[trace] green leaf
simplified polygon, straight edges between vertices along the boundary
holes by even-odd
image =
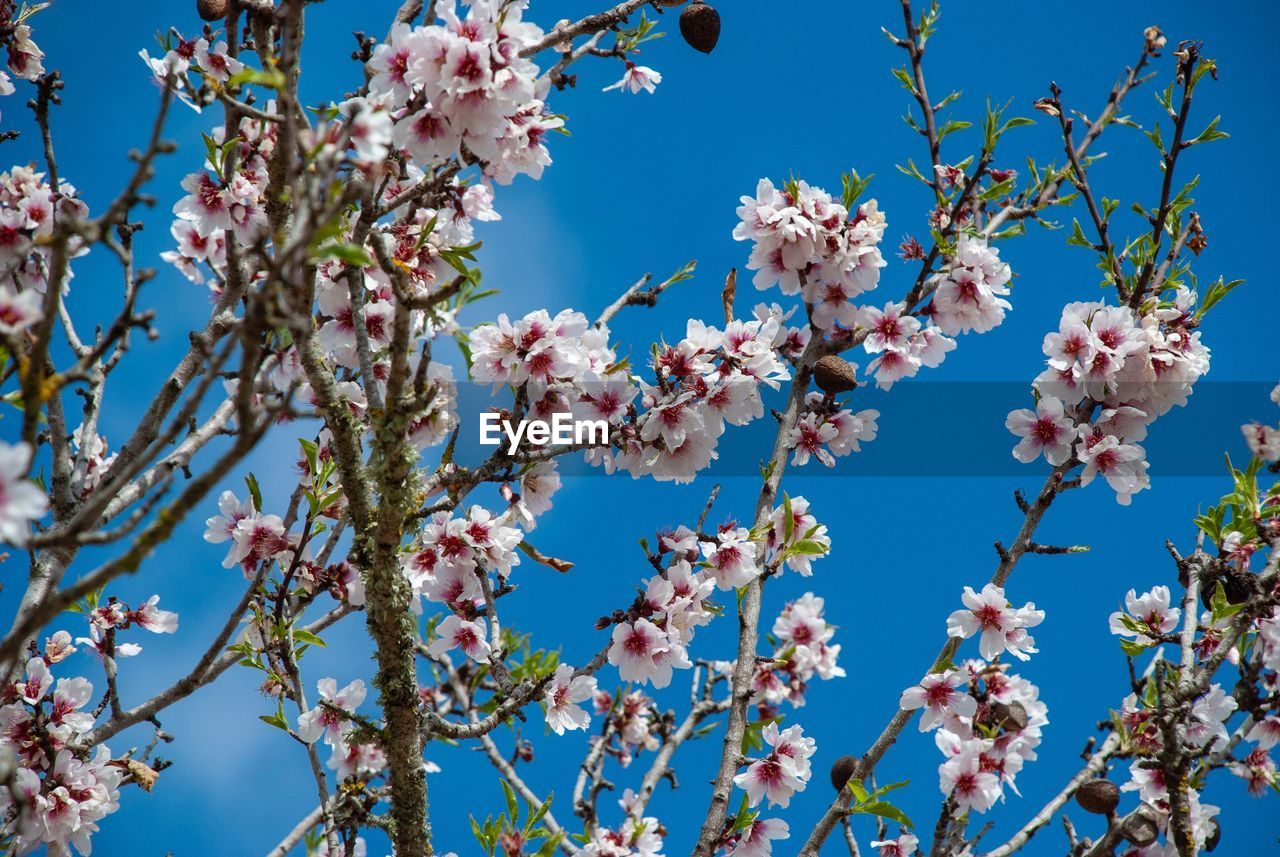
[[[1067,245],[1077,246],[1081,246],[1093,249],[1094,245],[1086,237],[1078,220],[1073,218],[1072,232],[1067,241]]]
[[[320,637],[313,633],[304,629],[299,628],[295,628],[292,633],[295,640],[312,645],[315,645],[323,648],[327,645]]]
[[[882,801],[873,801],[868,803],[856,805],[849,810],[854,813],[867,814],[889,819],[908,829],[913,828],[914,824],[904,812],[888,802]]]
[[[1034,119],[1025,117],[1013,117],[1006,121],[999,130],[999,134],[1003,135],[1007,131],[1013,128],[1027,126],[1036,124]]]
[[[507,808],[508,816],[514,824],[518,817],[519,811],[518,799],[512,787],[505,778],[499,778],[504,794]]]
[[[251,471],[245,478],[250,495],[254,502],[255,509],[260,512],[262,511],[262,499],[259,484],[254,474]]]
[[[368,252],[361,246],[350,242],[339,242],[335,241],[322,244],[312,252],[312,261],[317,262],[329,259],[338,259],[350,265],[363,268],[372,266],[375,262]]]
[[[1151,645],[1138,643],[1133,641],[1125,640],[1120,640],[1120,646],[1123,652],[1131,657],[1135,657],[1150,649]]]
[[[1216,282],[1210,285],[1195,314],[1195,318],[1201,318],[1213,307],[1237,287],[1245,282],[1242,278],[1225,283],[1221,277]]]
[[[795,555],[795,554],[811,556],[825,556],[829,551],[828,547],[824,544],[813,540],[803,539],[789,546],[787,550],[788,554]]]
[[[1201,134],[1189,141],[1188,145],[1211,142],[1229,138],[1230,135],[1226,132],[1218,130],[1218,125],[1222,116],[1216,116]]]
[[[263,71],[246,67],[228,80],[226,86],[232,88],[247,84],[258,85],[278,90],[284,87],[286,82],[284,74],[278,69]]]

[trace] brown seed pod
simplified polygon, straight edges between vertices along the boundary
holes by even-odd
[[[1029,720],[1026,710],[1021,703],[1015,701],[1007,705],[997,702],[992,708],[992,720],[997,725],[1001,725],[1011,731],[1021,731],[1027,728]]]
[[[817,386],[827,393],[836,394],[854,389],[857,385],[853,366],[842,358],[836,355],[828,355],[819,359],[814,366],[814,378]]]
[[[229,0],[197,0],[197,9],[198,13],[203,20],[212,22],[226,18]]]
[[[1221,828],[1216,822],[1212,822],[1213,829],[1206,839],[1203,851],[1208,852],[1214,851],[1219,843],[1221,838]]]
[[[838,758],[833,764],[831,768],[830,775],[832,786],[838,791],[844,788],[855,770],[857,760],[852,756],[846,755]]]
[[[1095,779],[1082,785],[1076,793],[1076,801],[1084,810],[1090,813],[1104,815],[1109,814],[1115,810],[1119,802],[1119,788],[1112,782],[1105,779]]]
[[[711,53],[717,43],[721,26],[719,13],[712,7],[701,0],[695,0],[682,11],[679,22],[681,34],[690,46],[703,53]]]
[[[1155,820],[1144,813],[1138,812],[1128,817],[1124,822],[1121,829],[1122,835],[1132,844],[1139,847],[1144,847],[1154,842],[1158,834],[1158,828]]]

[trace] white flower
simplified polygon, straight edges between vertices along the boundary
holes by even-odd
[[[1193,745],[1199,747],[1211,746],[1215,748],[1227,742],[1230,738],[1224,723],[1238,707],[1236,700],[1224,692],[1220,685],[1213,684],[1208,692],[1194,702],[1191,712],[1191,719],[1186,728],[1186,738]]]
[[[1123,505],[1129,505],[1132,495],[1148,487],[1150,482],[1146,472],[1148,467],[1144,449],[1136,444],[1123,444],[1113,435],[1098,436],[1082,426],[1082,438],[1076,446],[1076,454],[1085,466],[1081,474],[1081,485],[1087,485],[1099,474],[1103,475],[1107,482],[1117,492],[1117,502]]]
[[[1008,414],[1005,428],[1022,439],[1013,450],[1014,457],[1025,464],[1033,461],[1042,453],[1050,464],[1056,466],[1064,463],[1071,455],[1072,443],[1075,438],[1075,422],[1064,414],[1063,402],[1052,396],[1043,396],[1037,404],[1035,412],[1025,409],[1016,410]]]
[[[436,630],[437,637],[428,647],[428,652],[432,657],[437,657],[454,648],[460,649],[474,661],[482,663],[487,661],[491,652],[490,646],[486,639],[486,623],[482,617],[472,621],[463,620],[455,614],[451,614],[442,621]]]
[[[25,543],[29,533],[29,523],[46,515],[49,505],[48,497],[37,485],[26,478],[30,466],[33,453],[31,445],[25,442],[10,444],[0,440],[0,542],[18,546]]]
[[[667,687],[671,680],[673,667],[685,668],[691,666],[683,646],[671,640],[665,632],[647,619],[641,618],[632,623],[621,623],[614,627],[611,645],[607,653],[608,661],[617,667],[620,678],[625,681],[650,682],[657,688]]]
[[[982,769],[980,750],[976,746],[967,745],[940,766],[939,771],[941,791],[954,799],[958,813],[963,813],[970,809],[983,812],[990,808],[1000,796],[1000,781],[996,775]],[[970,745],[982,742],[969,742]]]
[[[1112,613],[1109,620],[1109,626],[1112,634],[1132,638],[1137,644],[1152,646],[1160,635],[1171,633],[1178,625],[1181,613],[1180,609],[1171,607],[1171,593],[1167,586],[1159,585],[1138,597],[1136,590],[1130,589],[1125,598],[1125,604],[1128,615],[1119,611]],[[1136,630],[1130,625],[1136,625],[1146,631]]]
[[[176,633],[178,626],[178,614],[174,612],[160,609],[156,606],[159,600],[159,595],[154,595],[132,612],[127,614],[127,618],[143,629],[156,633]]]
[[[298,720],[298,735],[305,743],[313,743],[322,736],[328,744],[338,744],[350,727],[350,715],[363,702],[368,692],[363,680],[356,680],[339,690],[334,678],[323,678],[316,683],[321,702],[308,711],[300,714]]]
[[[731,590],[745,585],[757,577],[760,572],[756,558],[756,544],[751,541],[748,529],[738,527],[717,532],[716,542],[701,542],[700,547],[708,565],[707,573],[715,582],[716,587],[722,590]]]
[[[1044,619],[1044,613],[1035,609],[1033,602],[1015,610],[1008,604],[1002,588],[988,582],[979,595],[967,585],[961,598],[967,609],[954,611],[948,619],[948,636],[960,638],[968,638],[980,632],[979,648],[983,658],[991,660],[1006,650],[1023,661],[1027,659],[1027,654],[1035,652],[1033,639],[1025,633],[1025,628],[1037,625]]]
[[[972,717],[978,708],[976,698],[958,689],[967,683],[967,677],[961,670],[952,670],[946,673],[931,673],[925,676],[918,685],[907,689],[901,694],[900,708],[906,711],[924,707],[919,726],[920,731],[927,731],[942,722],[947,713],[964,717]]]
[[[1242,426],[1241,429],[1251,453],[1264,461],[1274,461],[1280,458],[1280,429],[1258,423],[1250,423]]]
[[[778,819],[763,819],[756,817],[729,854],[733,857],[770,857],[772,853],[772,841],[790,839],[789,827],[786,821]]]
[[[604,88],[603,91],[608,91],[616,89],[636,94],[642,90],[653,93],[656,87],[662,80],[662,75],[654,69],[644,66],[637,65],[627,62],[623,78],[616,83]]]
[[[766,757],[752,762],[746,771],[735,776],[734,784],[746,792],[749,805],[754,806],[766,798],[771,805],[787,807],[793,793],[804,790],[811,773],[809,758],[816,750],[814,739],[804,738],[799,725],[779,732],[776,722],[771,722],[762,729],[763,740],[775,749]]]
[[[918,844],[918,839],[915,835],[908,833],[902,833],[899,837],[889,840],[871,841],[870,846],[879,850],[878,857],[913,857]]]
[[[589,714],[577,704],[592,698],[596,690],[597,681],[594,676],[581,675],[575,677],[573,668],[565,664],[559,664],[552,680],[543,697],[546,704],[546,723],[558,735],[563,734],[565,730],[586,729],[590,720]]]
[[[0,333],[15,335],[32,326],[43,317],[40,295],[34,291],[26,291],[18,292],[6,285],[0,287]]]

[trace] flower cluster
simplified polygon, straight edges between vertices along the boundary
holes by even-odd
[[[596,824],[590,837],[580,851],[586,857],[660,857],[666,831],[656,817],[640,816],[636,811],[637,805],[635,792],[627,788],[618,802],[627,817],[618,828],[607,828]]]
[[[638,752],[657,750],[661,743],[655,734],[659,726],[659,714],[652,700],[641,691],[637,690],[616,696],[598,688],[593,695],[593,710],[596,715],[606,717],[610,723],[604,733],[606,737],[592,736],[593,743],[604,739],[608,742],[603,751],[617,759],[623,768],[628,767]]]
[[[43,844],[53,853],[70,854],[73,847],[81,854],[91,853],[90,839],[98,829],[98,822],[118,809],[119,787],[124,779],[123,767],[113,762],[110,751],[103,743],[87,754],[74,748],[75,742],[93,729],[95,716],[86,710],[94,691],[86,678],[55,678],[49,668],[75,651],[66,632],[59,632],[47,642],[45,652],[28,661],[23,678],[6,685],[0,693],[0,750],[14,767],[6,772],[0,787],[0,835],[10,839],[15,853],[26,853]]]
[[[240,502],[232,491],[226,490],[219,496],[219,515],[207,518],[204,539],[213,544],[231,542],[230,548],[222,563],[225,568],[240,566],[247,578],[252,576],[252,571],[259,563],[292,557],[296,542],[287,531],[279,515],[259,513],[251,496]]]
[[[1008,265],[1000,260],[998,252],[983,237],[962,234],[958,239],[953,258],[946,271],[936,280],[932,301],[926,311],[942,333],[951,336],[969,332],[984,333],[1001,324],[1011,305],[1005,298],[1009,293],[1008,284],[1011,278],[1011,271]]]
[[[1166,840],[1172,842],[1170,823],[1172,814],[1162,768],[1147,766],[1149,756],[1160,752],[1164,739],[1156,711],[1135,695],[1130,695],[1124,702],[1120,715],[1121,725],[1139,757],[1130,764],[1128,780],[1119,787],[1122,792],[1136,792],[1141,801],[1156,811],[1159,826],[1166,834]],[[1216,684],[1193,702],[1187,728],[1183,730],[1189,746],[1208,750],[1224,746],[1228,739],[1224,723],[1236,709],[1237,703]],[[1202,850],[1217,827],[1213,819],[1219,812],[1219,807],[1202,803],[1197,789],[1188,787],[1185,797],[1190,832],[1197,848]]]
[[[877,388],[886,390],[902,378],[915,376],[921,367],[936,368],[944,361],[945,355],[956,347],[955,340],[944,334],[937,324],[922,325],[915,317],[907,314],[904,304],[890,302],[881,309],[870,306],[859,308],[856,319],[857,324],[868,331],[862,345],[867,353],[878,355],[868,364],[867,371],[875,376]]]
[[[244,69],[243,63],[229,55],[227,43],[223,40],[211,44],[207,38],[186,39],[178,35],[169,34],[164,38],[166,51],[161,57],[153,57],[144,49],[138,53],[152,73],[153,82],[162,89],[172,88],[177,98],[197,112],[201,112],[202,87],[194,76],[203,77],[203,82],[211,86],[223,86]]]
[[[905,710],[923,709],[920,731],[938,730],[934,739],[945,760],[939,768],[940,789],[953,800],[959,814],[971,809],[983,813],[1004,796],[1005,785],[1016,791],[1015,779],[1025,762],[1035,760],[1042,727],[1047,724],[1047,706],[1039,700],[1039,690],[1022,677],[1008,673],[1006,665],[975,660],[966,662],[959,669],[927,675],[920,684],[904,691],[900,705]]]
[[[181,183],[186,193],[172,208],[176,218],[169,229],[177,247],[160,254],[163,259],[176,267],[193,283],[205,283],[205,269],[213,275],[208,284],[215,296],[221,294],[226,272],[228,239],[245,246],[253,243],[264,233],[267,222],[266,191],[268,180],[268,162],[272,159],[278,134],[278,125],[242,117],[237,135],[229,139],[223,127],[215,128],[209,138],[204,169],[188,174]]]
[[[58,188],[51,187],[44,174],[29,166],[16,166],[0,174],[0,269],[4,284],[0,288],[0,332],[17,333],[40,319],[39,303],[32,294],[44,294],[49,285],[48,278],[53,269],[53,244],[46,239],[53,233],[55,217],[69,221],[83,220],[88,214],[88,207],[79,197],[77,189],[64,179],[59,179]],[[68,241],[67,258],[71,259],[86,254],[89,248],[81,238],[73,237]],[[57,288],[66,293],[74,273],[68,265]]]
[[[1016,609],[1007,602],[1002,588],[988,583],[980,593],[966,586],[962,598],[965,608],[954,612],[948,619],[948,636],[963,639],[979,635],[979,650],[983,659],[966,661],[961,667],[934,671],[901,694],[900,708],[905,711],[922,709],[919,731],[938,730],[934,740],[946,759],[939,768],[940,788],[953,802],[959,815],[971,809],[983,813],[1004,796],[1005,784],[1016,791],[1014,780],[1025,762],[1036,759],[1035,749],[1041,740],[1041,728],[1047,724],[1047,706],[1039,700],[1039,689],[1023,678],[1008,672],[1008,665],[997,660],[1006,652],[1024,661],[1037,651],[1026,629],[1038,625],[1045,616],[1031,603]]]
[[[316,706],[299,714],[297,732],[299,739],[311,745],[320,739],[333,750],[326,766],[336,771],[339,778],[372,776],[386,767],[385,754],[376,743],[364,743],[354,740],[353,733],[356,727],[356,710],[365,700],[367,692],[364,682],[358,679],[339,689],[334,678],[322,678],[317,683],[318,700]]]
[[[137,607],[132,608],[112,597],[104,604],[88,609],[89,637],[76,638],[76,642],[85,645],[102,659],[109,675],[114,675],[116,670],[115,658],[137,656],[143,648],[135,643],[117,642],[116,633],[135,626],[153,633],[177,633],[179,614],[158,608],[159,596],[155,594]]]
[[[612,642],[607,653],[608,662],[616,667],[622,680],[650,683],[659,689],[670,684],[673,669],[686,669],[693,666],[686,653],[696,628],[709,622],[714,615],[707,600],[716,585],[706,572],[694,570],[687,560],[680,556],[672,561],[663,574],[658,574],[646,581],[644,591],[633,611],[636,615],[618,623],[612,633]]]
[[[608,425],[611,447],[598,446],[587,452],[588,462],[659,480],[688,481],[715,458],[717,444],[727,425],[744,425],[764,415],[759,385],[775,387],[791,373],[777,350],[793,338],[772,310],[761,307],[752,321],[732,321],[721,330],[692,319],[681,342],[655,348],[652,366],[656,379],[652,384],[635,374],[624,374],[609,346],[607,325],[590,325],[582,314],[567,309],[553,317],[541,309],[513,322],[502,314],[496,323],[477,327],[470,336],[473,377],[479,382],[523,386],[530,400],[529,413],[543,420],[558,412],[572,414],[576,420],[602,422]]]
[[[823,598],[806,591],[800,598],[786,604],[774,622],[770,639],[775,647],[774,656],[759,663],[753,678],[752,688],[760,702],[762,716],[770,716],[777,705],[786,700],[798,708],[804,704],[807,685],[815,675],[822,680],[843,677],[847,673],[837,663],[841,648],[840,644],[830,644],[836,629],[824,620],[825,603]]]
[[[395,122],[391,135],[395,145],[423,165],[460,154],[464,149],[482,162],[485,175],[500,183],[509,183],[516,175],[527,174],[536,179],[551,160],[545,145],[546,134],[563,126],[563,120],[547,112],[543,101],[550,81],[539,77],[536,64],[520,56],[522,48],[540,38],[543,31],[522,19],[525,1],[480,0],[471,4],[465,20],[459,17],[452,1],[435,7],[443,23],[414,27],[399,23],[386,44],[379,45],[370,61],[370,100],[386,106]]]
[[[1110,484],[1121,504],[1129,504],[1132,495],[1150,486],[1143,440],[1151,423],[1174,407],[1185,404],[1195,382],[1209,370],[1209,353],[1195,328],[1196,294],[1180,286],[1171,298],[1141,312],[1097,302],[1077,302],[1065,306],[1058,331],[1046,335],[1043,348],[1049,367],[1034,380],[1038,400],[1035,412],[1025,409],[1012,412],[1005,425],[1021,439],[1013,454],[1021,461],[1031,461],[1042,453],[1051,464],[1062,465],[1073,457],[1084,465],[1080,483],[1087,484],[1100,475]]]
[[[464,517],[456,517],[448,512],[438,512],[431,516],[419,531],[413,547],[401,555],[401,566],[416,595],[432,602],[444,604],[463,613],[483,603],[480,583],[477,574],[493,571],[505,579],[521,560],[515,550],[524,537],[521,531],[508,525],[480,505],[470,507]]]
[[[740,222],[733,232],[734,239],[753,241],[748,268],[756,272],[753,282],[760,291],[777,285],[785,296],[800,293],[813,308],[813,324],[827,331],[839,325],[850,329],[855,323],[857,309],[849,300],[878,286],[880,268],[886,265],[878,247],[887,223],[874,200],[864,203],[852,212],[821,188],[812,187],[804,181],[791,182],[779,191],[768,178],[759,180],[755,197],[743,196],[737,212]]]
[[[784,568],[788,568],[805,577],[812,576],[812,560],[824,557],[830,552],[831,542],[825,525],[821,524],[809,510],[809,502],[802,496],[792,498],[784,496],[783,504],[775,508],[766,523],[765,543],[766,549],[765,562],[767,567],[781,572]]]
[[[762,730],[763,741],[772,749],[767,756],[751,761],[746,770],[734,777],[734,784],[746,792],[749,806],[757,806],[764,798],[772,806],[787,807],[793,794],[804,790],[812,774],[810,758],[816,751],[816,742],[811,738],[805,738],[801,726],[793,726],[780,731],[776,722],[769,722]]]
[[[834,400],[812,391],[806,397],[805,408],[795,426],[790,430],[787,440],[788,446],[793,449],[792,463],[798,466],[806,465],[812,456],[828,467],[834,467],[836,458],[860,451],[860,443],[873,441],[877,436],[879,412],[873,409],[865,409],[856,413],[841,407]]]
[[[24,5],[20,11],[12,0],[3,0],[0,5],[0,41],[7,53],[7,71],[0,68],[0,96],[13,94],[16,90],[9,73],[28,81],[35,81],[46,72],[42,63],[45,54],[32,39],[32,31],[30,25],[26,23],[33,11],[43,8],[38,6],[33,10]]]

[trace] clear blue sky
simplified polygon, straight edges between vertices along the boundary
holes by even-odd
[[[777,3],[723,2],[724,31],[712,56],[697,55],[676,36],[651,44],[643,59],[665,75],[656,96],[599,93],[621,70],[602,61],[581,65],[578,90],[552,96],[551,105],[569,115],[573,137],[552,140],[554,163],[543,180],[498,189],[500,223],[482,225],[484,277],[503,294],[471,319],[568,305],[593,315],[645,270],[661,275],[699,258],[698,278],[669,292],[657,310],[627,310],[614,329],[624,351],[681,335],[685,317],[718,317],[720,283],[729,266],[743,267],[749,248],[730,239],[737,199],[762,176],[797,176],[837,190],[842,169],[877,174],[871,190],[890,217],[886,244],[919,227],[926,195],[893,164],[928,157],[921,141],[898,120],[909,98],[888,72],[903,60],[878,28],[902,29],[896,1],[811,3],[781,12]],[[1263,252],[1275,214],[1267,194],[1245,183],[1270,169],[1280,121],[1261,101],[1278,84],[1273,40],[1280,17],[1270,2],[1076,2],[1067,6],[1009,0],[952,0],[927,58],[931,91],[963,90],[958,116],[975,119],[988,94],[1025,115],[1054,78],[1070,104],[1094,114],[1122,68],[1138,57],[1143,27],[1159,23],[1171,39],[1199,38],[1220,62],[1221,80],[1199,90],[1195,126],[1220,113],[1232,139],[1187,158],[1203,178],[1195,197],[1211,242],[1197,266],[1203,278],[1248,278],[1204,326],[1216,381],[1252,381],[1242,413],[1273,418],[1265,392],[1280,374],[1274,343],[1254,334],[1258,318],[1276,316],[1275,277]],[[787,476],[786,491],[807,497],[832,532],[834,549],[809,581],[791,575],[767,587],[765,615],[809,588],[825,597],[852,680],[815,685],[795,721],[818,740],[817,775],[784,816],[802,837],[831,796],[825,771],[836,755],[861,753],[935,654],[963,586],[985,583],[993,564],[992,540],[1012,538],[1019,518],[1010,492],[1039,484],[1035,470],[984,477],[859,476],[855,461],[837,478]],[[1124,509],[1100,486],[1064,497],[1049,513],[1040,540],[1092,544],[1090,555],[1024,559],[1008,590],[1015,603],[1032,600],[1049,615],[1035,635],[1042,652],[1022,669],[1051,708],[1040,759],[1023,772],[987,843],[1023,823],[1078,765],[1081,745],[1126,691],[1127,672],[1105,620],[1127,589],[1173,581],[1162,541],[1190,544],[1192,514],[1224,491],[1222,479],[1174,475],[1182,441],[1244,455],[1235,417],[1221,417],[1219,395],[1194,397],[1186,413],[1154,430],[1156,484]],[[150,796],[131,788],[95,840],[95,853],[145,856],[262,853],[316,801],[300,747],[257,719],[269,707],[255,692],[258,674],[240,670],[164,714],[173,762]],[[578,664],[602,643],[592,620],[626,602],[646,571],[635,540],[696,517],[711,484],[677,487],[616,479],[571,479],[536,534],[540,550],[578,562],[571,576],[522,565],[509,619]],[[195,33],[194,3],[61,1],[35,18],[35,38],[68,82],[54,124],[62,171],[100,211],[127,173],[126,151],[144,143],[156,94],[136,53],[168,24]],[[1013,313],[995,334],[967,338],[926,381],[1029,381],[1043,364],[1039,344],[1065,302],[1097,296],[1094,262],[1059,233],[1034,232],[1001,251],[1017,273]],[[181,634],[143,639],[144,653],[124,665],[122,688],[127,705],[185,673],[238,594],[241,576],[220,566],[223,549],[200,542],[197,520],[117,590],[126,601],[161,592],[163,605],[182,614]],[[205,293],[159,262],[180,180],[203,156],[196,132],[215,121],[176,107],[167,135],[184,143],[150,185],[160,204],[137,243],[145,262],[163,267],[142,300],[158,309],[162,341],[139,347],[134,369],[109,389],[103,431],[114,446],[208,304]],[[358,81],[350,31],[385,32],[394,1],[310,6],[304,92],[312,100],[338,97]],[[476,853],[465,816],[499,811],[501,795],[483,755],[433,748],[432,815],[439,849]],[[944,407],[907,395],[880,404],[886,435],[934,423],[938,442],[915,455],[964,456],[966,437],[1001,437],[1005,410]],[[720,741],[718,736],[680,750],[681,791],[661,787],[651,807],[669,829],[667,854],[685,854],[697,831]],[[1136,130],[1109,130],[1092,180],[1107,195],[1150,203],[1159,185],[1155,152]],[[939,801],[934,742],[912,730],[878,769],[885,779],[912,779],[899,802],[928,833]],[[1280,833],[1274,805],[1246,797],[1241,781],[1224,777],[1205,796],[1228,809],[1220,854],[1259,853]],[[573,773],[587,744],[581,732],[555,741],[533,728],[539,756],[527,779],[566,821]],[[371,679],[373,669],[358,619],[328,634],[329,649],[303,662],[308,678]],[[72,286],[72,312],[105,317],[118,298],[116,272],[85,259]],[[0,148],[5,164],[39,159],[24,88],[0,104],[4,126],[24,133]],[[284,432],[249,464],[283,504],[296,446]],[[1046,160],[1060,154],[1056,131],[1044,124],[1011,134],[1004,166],[1022,169],[1027,152]],[[750,515],[758,480],[729,477],[713,518]],[[730,658],[735,623],[726,619],[698,634],[697,655]],[[579,1],[534,3],[533,18],[546,25],[596,9]],[[914,270],[891,258],[878,295],[898,297]],[[1056,822],[1025,850],[1028,855],[1059,855],[1065,842]],[[1150,87],[1126,106],[1146,122],[1155,117]],[[21,587],[12,568],[0,597],[8,610]],[[117,753],[149,736],[140,730],[111,742]],[[974,132],[949,140],[959,161]],[[83,653],[70,662],[101,681]],[[855,828],[864,847],[874,827],[862,820]],[[687,691],[681,676],[669,698],[678,705]],[[1084,818],[1080,833],[1096,835],[1098,824]],[[56,626],[83,629],[71,616]]]

